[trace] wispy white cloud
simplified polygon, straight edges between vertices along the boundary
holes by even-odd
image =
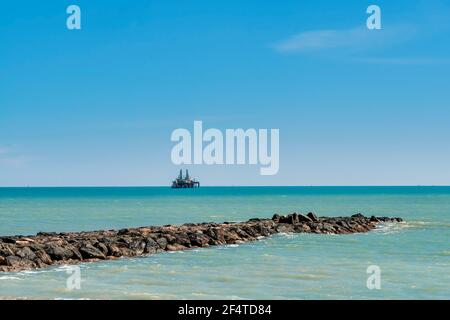
[[[380,30],[369,30],[364,26],[359,26],[354,28],[338,30],[315,30],[302,32],[275,43],[272,48],[281,53],[304,53],[328,50],[346,50],[357,51],[370,49],[393,43],[397,43],[402,42],[412,37],[415,32],[414,27],[407,25],[399,25]]]

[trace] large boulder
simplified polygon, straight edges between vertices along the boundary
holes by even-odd
[[[317,216],[312,212],[309,212],[307,215],[308,219],[309,218],[314,222],[318,222],[319,220]]]
[[[5,257],[10,256],[15,254],[13,249],[16,249],[10,244],[6,244],[0,243],[0,256],[1,256]]]
[[[171,251],[179,251],[187,249],[185,246],[178,244],[168,244],[166,248],[166,250]]]
[[[62,260],[66,260],[70,259],[73,255],[74,254],[71,250],[54,243],[50,243],[46,245],[45,245],[44,249],[46,253],[50,256],[52,260],[56,260],[57,261]]]
[[[52,262],[52,260],[50,256],[43,250],[39,250],[34,252],[36,257],[36,258],[35,262],[40,261],[45,264],[50,265]]]
[[[136,254],[139,255],[143,253],[144,251],[146,246],[146,242],[142,237],[131,242],[130,243],[128,247]]]
[[[167,245],[168,245],[168,242],[166,238],[165,237],[161,237],[156,240],[156,241],[162,250],[165,250]]]
[[[281,223],[291,224],[295,224],[299,223],[299,215],[297,213],[291,214],[290,214],[286,216],[280,216],[278,222]]]
[[[225,241],[224,232],[223,228],[217,227],[211,227],[203,232],[213,240],[210,242],[217,244],[223,244],[227,241]]]
[[[183,231],[184,232],[175,233],[174,235],[175,239],[173,242],[173,243],[180,244],[186,247],[190,247],[191,245],[191,241],[190,237],[187,233]]]
[[[204,247],[209,245],[210,238],[207,236],[203,234],[197,233],[191,233],[187,236],[189,236],[190,242],[193,246]]]
[[[36,254],[28,247],[24,247],[19,249],[15,252],[15,255],[25,259],[31,260],[31,261],[36,259]]]
[[[96,242],[94,246],[100,250],[105,256],[108,254],[108,248],[105,244],[101,242]]]
[[[104,259],[106,258],[102,251],[90,244],[85,244],[79,248],[79,250],[81,254],[84,259]]]
[[[36,267],[36,265],[33,261],[15,256],[10,256],[6,257],[6,264],[14,269],[20,270],[31,269]]]
[[[147,253],[151,254],[157,252],[160,247],[158,243],[151,237],[148,237],[147,240],[144,252]]]
[[[313,220],[309,217],[302,214],[298,214],[298,218],[299,222],[313,222]]]

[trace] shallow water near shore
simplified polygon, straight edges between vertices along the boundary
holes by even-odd
[[[275,213],[307,212],[312,210],[321,216],[345,216],[360,212],[366,215],[401,217],[407,222],[398,224],[386,224],[369,233],[348,235],[318,235],[312,234],[276,235],[254,243],[157,254],[148,257],[80,264],[81,272],[81,290],[67,290],[66,283],[69,274],[64,266],[16,273],[0,273],[0,298],[27,299],[257,299],[450,299],[450,187],[204,187],[192,190],[173,190],[169,188],[150,187],[146,188],[0,188],[0,235],[29,235],[41,231],[76,231],[213,221],[240,221],[255,217],[268,218]],[[365,270],[371,265],[378,265],[381,270],[381,290],[369,290],[366,285],[368,275]]]

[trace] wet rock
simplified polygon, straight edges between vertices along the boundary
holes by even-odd
[[[156,253],[157,251],[160,247],[158,243],[150,237],[148,237],[147,240],[144,252],[148,254]]]
[[[70,250],[62,247],[56,244],[50,243],[45,246],[45,252],[50,256],[52,260],[57,260],[55,261],[62,260],[67,260],[73,256],[73,252]]]
[[[36,259],[36,254],[28,247],[24,247],[19,249],[15,252],[15,255],[21,258],[27,259],[31,261]]]
[[[167,245],[168,245],[168,242],[166,238],[165,237],[161,237],[156,240],[156,241],[162,250],[165,250]]]
[[[203,234],[196,233],[193,233],[189,234],[190,243],[195,246],[202,247],[208,246],[209,244],[210,238]]]
[[[327,233],[335,233],[336,229],[334,228],[332,224],[328,223],[322,223],[321,226],[322,231],[326,232]]]
[[[293,226],[286,224],[278,224],[276,227],[276,232],[279,233],[290,233],[295,231],[293,230],[295,230]]]
[[[163,237],[168,241],[166,242],[172,244],[176,242],[176,237],[169,233],[165,233],[164,235],[163,233]]]
[[[166,250],[171,251],[178,251],[187,249],[188,248],[184,246],[179,244],[168,244],[166,248]]]
[[[101,242],[97,242],[94,246],[100,250],[105,256],[108,255],[108,248],[105,244]]]
[[[108,249],[108,254],[106,255],[114,257],[119,257],[123,256],[122,251],[120,247],[120,245],[113,243],[109,243],[106,245]]]
[[[307,233],[311,231],[311,228],[306,224],[299,224],[297,225],[296,225],[294,230],[296,231],[294,232],[301,233]]]
[[[15,254],[13,250],[11,249],[13,248],[12,246],[8,244],[4,244],[0,243],[0,256],[6,257]]]
[[[137,239],[137,240],[130,242],[129,246],[129,250],[130,249],[136,253],[138,255],[143,253],[145,249],[146,245],[146,241],[145,241],[142,239]]]
[[[92,245],[91,244],[87,244],[79,248],[79,250],[81,254],[84,259],[89,259],[93,258],[100,259],[104,259],[106,258],[104,254],[98,249]]]
[[[6,265],[13,268],[13,269],[24,270],[31,269],[35,267],[36,267],[36,265],[33,261],[15,256],[10,256],[6,257]]]
[[[299,219],[298,214],[294,213],[295,214],[290,214],[286,216],[283,216],[279,218],[279,223],[294,224],[298,223],[299,221]]]
[[[223,229],[219,227],[211,227],[206,230],[205,234],[207,234],[213,241],[214,242],[218,244],[225,244],[226,242],[224,234],[226,234],[225,233]]]
[[[43,250],[42,250],[35,251],[35,253],[36,258],[35,261],[40,261],[45,264],[50,265],[52,262],[52,260],[48,254]]]
[[[4,237],[0,238],[3,243],[10,244],[15,244],[16,242],[16,238],[12,237]]]
[[[81,253],[77,248],[72,245],[68,246],[67,245],[67,249],[69,249],[72,253],[71,259],[72,258],[73,259],[79,260],[83,260],[82,254]]]
[[[171,242],[174,243],[182,245],[186,247],[190,247],[191,245],[191,241],[190,237],[187,233],[183,232],[181,232],[179,233],[174,235],[175,238],[176,239]]]

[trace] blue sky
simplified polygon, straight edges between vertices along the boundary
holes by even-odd
[[[280,128],[280,170],[276,176],[259,176],[259,166],[190,166],[191,173],[206,185],[448,185],[450,180],[450,102],[450,3],[446,1],[270,1],[132,1],[118,0],[2,1],[0,13],[0,186],[123,185],[168,185],[180,168],[172,164],[170,133],[177,128],[192,128],[194,120],[202,120],[205,128]],[[365,30],[366,8],[371,4],[380,5],[382,12],[382,31]],[[82,12],[82,29],[71,31],[66,28],[66,7],[71,4],[79,5]]]

